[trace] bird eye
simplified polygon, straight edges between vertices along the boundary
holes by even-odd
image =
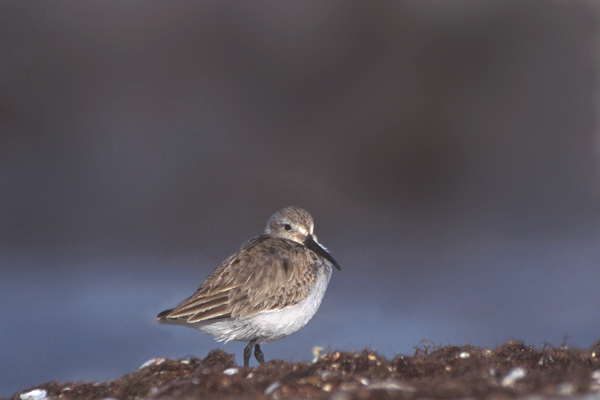
[[[286,224],[285,223],[284,228],[286,231],[290,231],[292,230],[292,226],[290,224]]]

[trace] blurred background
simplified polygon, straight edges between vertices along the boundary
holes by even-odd
[[[132,371],[152,357],[204,356],[213,348],[224,348],[240,361],[244,343],[219,344],[192,329],[154,324],[156,314],[189,296],[209,273],[246,240],[261,233],[271,213],[291,204],[303,207],[315,217],[317,236],[344,269],[335,271],[319,313],[302,331],[263,348],[266,359],[311,360],[313,346],[343,350],[373,349],[386,356],[409,354],[424,338],[436,344],[495,346],[513,338],[538,346],[545,344],[587,347],[600,338],[600,192],[598,114],[599,6],[592,1],[494,1],[437,0],[382,2],[340,1],[245,2],[126,1],[108,2],[1,2],[0,12],[0,397],[48,380],[107,380]]]

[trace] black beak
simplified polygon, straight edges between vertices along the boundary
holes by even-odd
[[[333,266],[339,270],[341,270],[341,268],[338,264],[329,253],[316,242],[314,240],[312,235],[308,235],[304,241],[304,245],[318,255],[324,258],[330,262]]]

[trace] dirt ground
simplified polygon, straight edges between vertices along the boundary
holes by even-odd
[[[195,357],[181,360],[155,359],[139,369],[113,381],[100,383],[52,382],[41,384],[12,396],[12,400],[22,400],[24,394],[43,396],[45,390],[46,398],[75,399],[99,399],[112,398],[121,400],[138,399],[294,399],[303,398],[344,400],[357,399],[445,399],[464,398],[500,400],[540,395],[544,398],[595,394],[592,398],[600,398],[600,341],[590,349],[572,349],[565,346],[536,348],[517,341],[510,341],[494,350],[470,346],[434,346],[425,342],[416,347],[413,355],[399,355],[391,359],[387,359],[368,349],[361,352],[316,352],[316,362],[290,363],[274,359],[259,367],[239,367],[234,362],[234,356],[219,350],[212,351],[202,360]]]

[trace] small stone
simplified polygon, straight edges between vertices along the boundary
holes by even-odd
[[[331,397],[331,400],[351,400],[352,396],[348,393],[343,391],[340,391],[336,393]]]
[[[470,357],[470,353],[466,352],[461,352],[459,355],[460,358],[463,359],[468,359]]]
[[[358,386],[356,382],[347,381],[340,383],[340,390],[349,392],[354,391],[358,388]]]
[[[222,376],[220,380],[220,383],[221,387],[225,387],[223,388],[230,386],[231,382],[231,381],[228,377],[224,376]]]
[[[322,387],[322,391],[329,392],[333,390],[333,385],[329,383],[328,383],[326,384]]]
[[[322,387],[323,381],[317,376],[313,375],[305,378],[300,379],[298,382],[302,384],[308,384],[312,386],[318,387]]]
[[[556,390],[556,394],[560,395],[561,396],[571,396],[577,392],[577,388],[576,385],[570,382],[564,382],[559,385]]]

